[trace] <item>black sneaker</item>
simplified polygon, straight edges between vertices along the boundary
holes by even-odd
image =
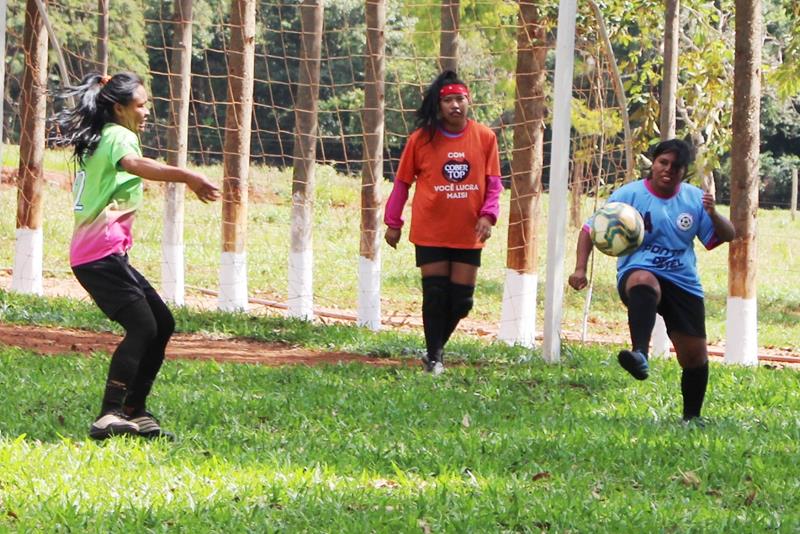
[[[644,380],[648,378],[649,372],[648,357],[640,351],[636,350],[631,351],[627,350],[621,350],[618,355],[618,360],[621,366],[637,380]]]
[[[147,411],[144,410],[129,416],[128,420],[132,423],[136,424],[138,428],[137,435],[148,439],[163,438],[169,440],[174,440],[174,435],[168,432],[163,431],[157,418]]]
[[[90,438],[98,440],[103,440],[116,435],[137,435],[140,430],[137,424],[133,421],[129,420],[120,411],[114,411],[103,414],[91,425],[89,433]]]

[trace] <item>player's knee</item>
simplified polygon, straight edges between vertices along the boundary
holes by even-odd
[[[644,270],[636,270],[627,276],[626,287],[628,291],[635,286],[648,286],[658,293],[660,293],[660,285],[657,277],[651,272]]]
[[[447,276],[430,276],[422,279],[423,297],[423,302],[422,307],[423,313],[429,313],[440,314],[445,312],[449,304],[449,296],[448,292],[449,280]]]
[[[461,319],[467,316],[473,307],[474,301],[474,286],[458,284],[451,284],[451,293],[450,297],[451,303],[451,316],[454,318]]]

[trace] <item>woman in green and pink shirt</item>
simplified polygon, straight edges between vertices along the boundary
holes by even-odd
[[[132,227],[135,215],[143,200],[142,178],[156,181],[185,183],[204,203],[219,199],[219,190],[200,173],[164,164],[142,156],[139,137],[149,115],[147,92],[140,77],[132,73],[122,72],[111,77],[89,73],[77,86],[66,88],[59,96],[75,98],[77,104],[56,114],[54,118],[57,134],[54,143],[59,146],[72,146],[78,167],[73,187],[73,206],[75,225],[70,251],[70,262],[74,275],[105,314],[125,329],[125,335],[112,356],[100,414],[89,429],[91,438],[101,439],[120,434],[132,434],[147,437],[165,436],[158,421],[146,408],[146,399],[164,359],[165,349],[175,327],[172,314],[149,282],[129,264],[127,252],[133,244]]]

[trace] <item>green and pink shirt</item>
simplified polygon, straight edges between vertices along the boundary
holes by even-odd
[[[101,259],[112,254],[126,253],[133,244],[132,227],[136,211],[141,205],[143,198],[142,179],[123,170],[119,165],[120,160],[127,155],[142,156],[137,133],[115,123],[107,123],[103,128],[99,144],[91,155],[85,159],[74,180],[73,191],[75,225],[70,250],[70,264],[74,267]]]

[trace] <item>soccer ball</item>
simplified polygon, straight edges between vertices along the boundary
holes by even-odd
[[[610,202],[598,210],[594,215],[591,222],[590,237],[595,247],[601,252],[610,256],[624,256],[630,254],[640,246],[644,238],[644,222],[638,211],[630,205],[622,202]]]

